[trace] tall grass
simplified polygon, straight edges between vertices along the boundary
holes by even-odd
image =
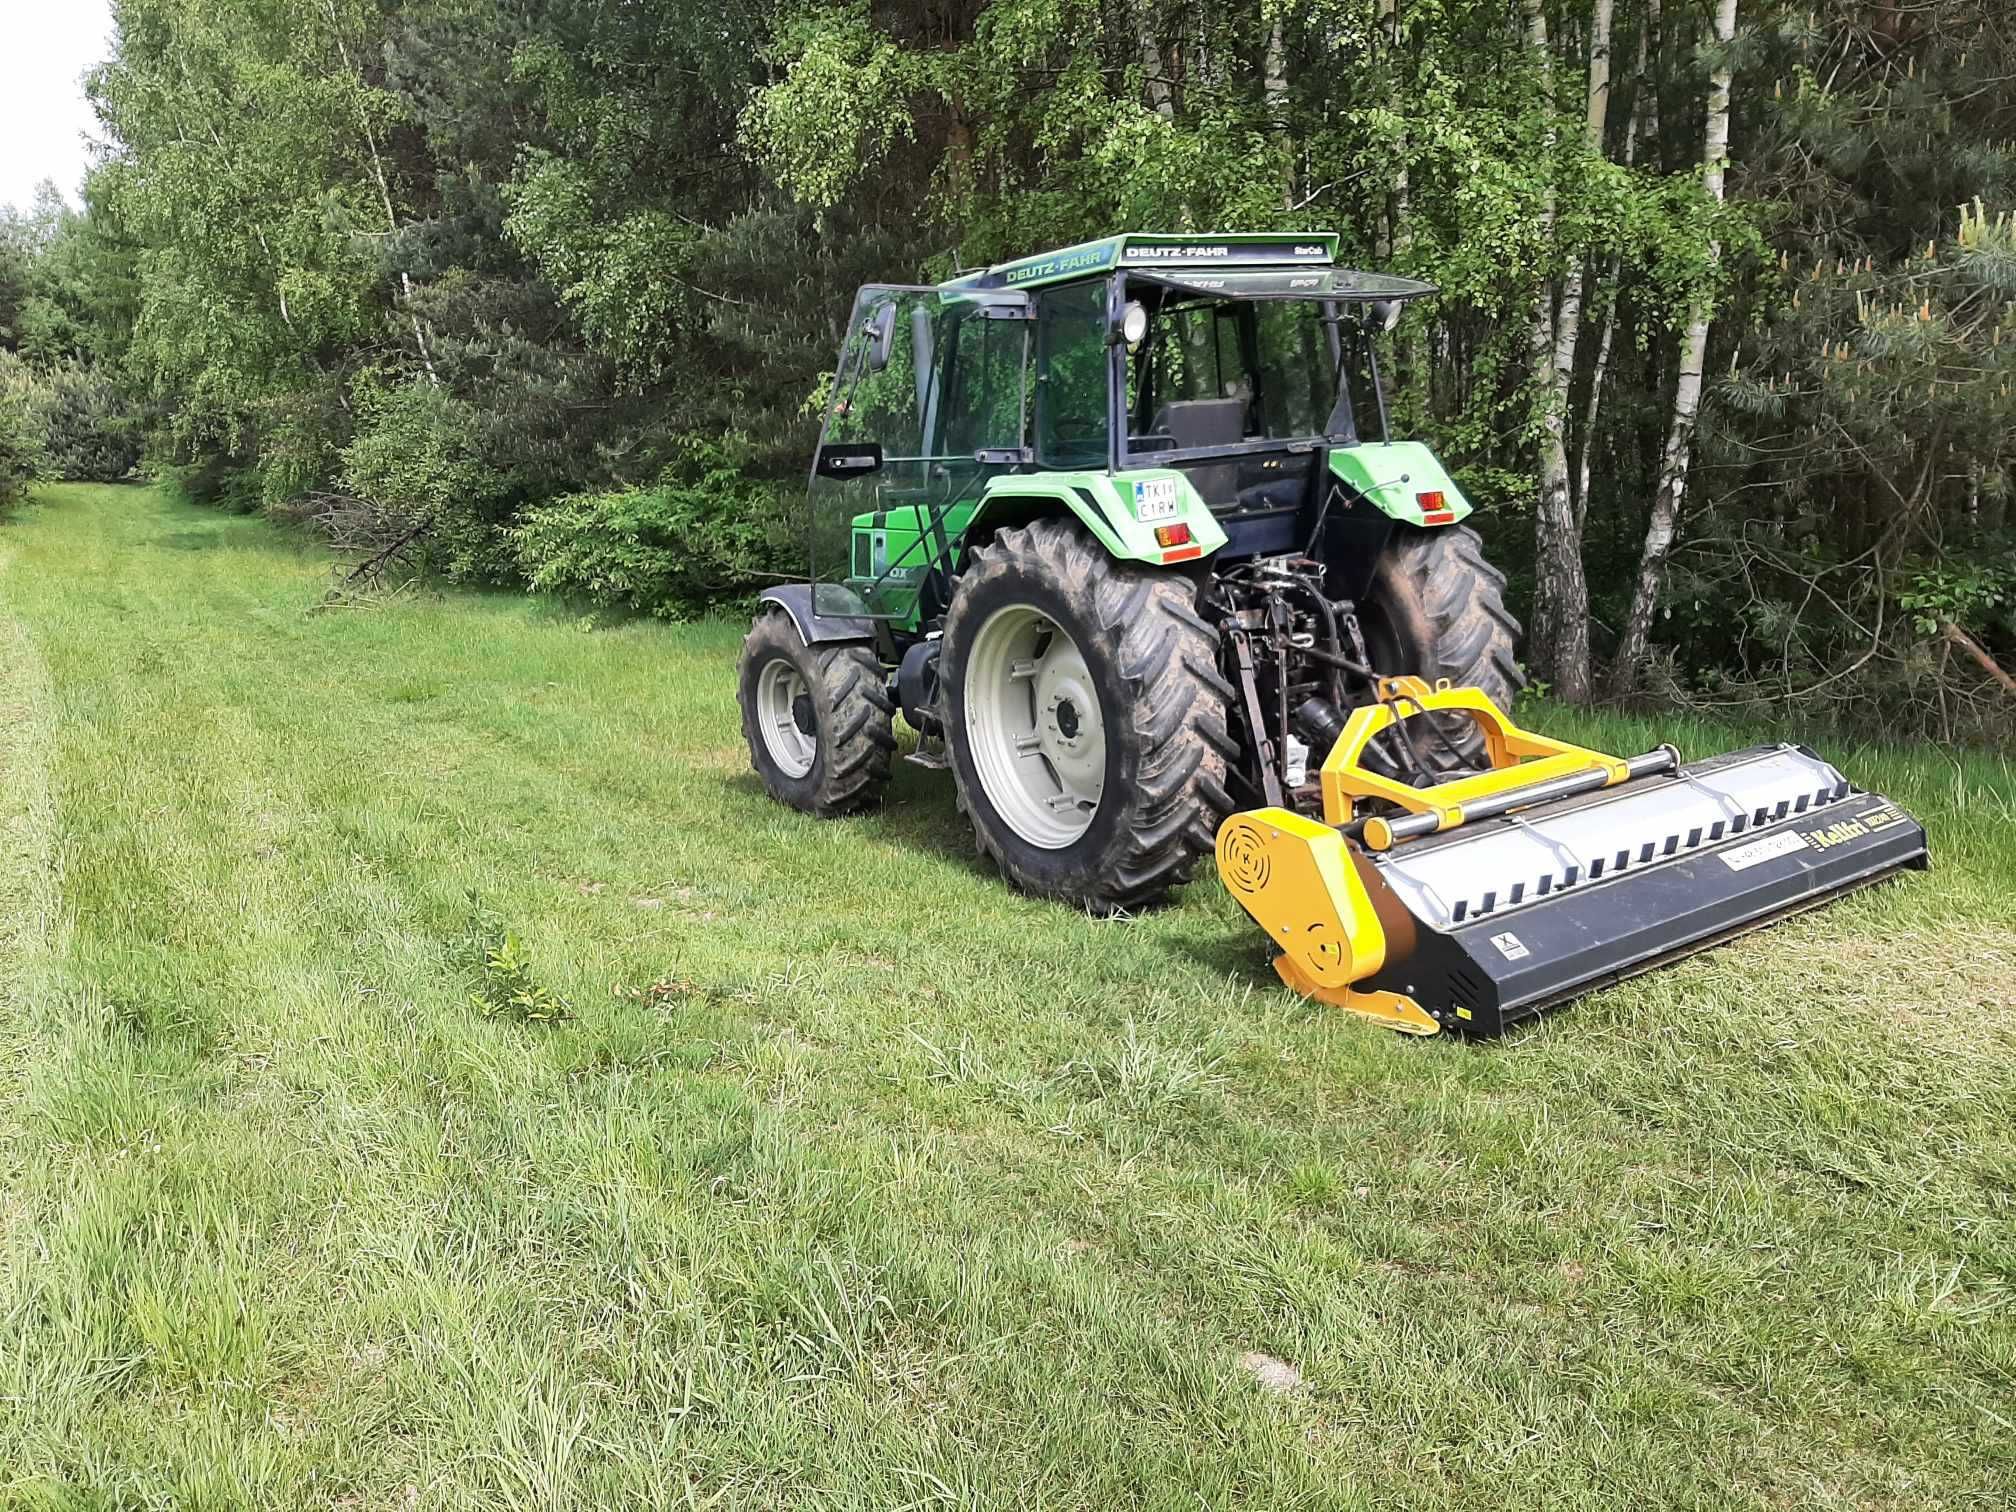
[[[1997,1505],[2006,1497],[2016,1330],[2011,1321],[2016,788],[2005,761],[1915,748],[1830,752],[1926,817],[1937,868],[1588,999],[1493,1047],[1395,1039],[1283,994],[1237,908],[1206,884],[1154,917],[1107,925],[1015,896],[979,868],[939,777],[903,766],[881,813],[823,826],[772,806],[747,774],[731,699],[736,625],[591,627],[506,596],[427,597],[374,612],[314,613],[324,564],[272,529],[132,490],[63,488],[0,535],[0,1503],[76,1506],[1573,1506]],[[507,929],[568,1018],[526,1023],[472,1004],[470,934]],[[1634,749],[1668,738],[1700,751],[1752,734],[1548,714],[1548,725]],[[1249,1351],[1293,1364],[1300,1387],[1268,1391],[1239,1362]]]

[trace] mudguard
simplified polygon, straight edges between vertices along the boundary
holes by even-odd
[[[991,480],[965,534],[985,533],[994,524],[1027,519],[1032,502],[1070,513],[1117,559],[1170,566],[1206,557],[1226,544],[1226,532],[1183,472],[1161,467],[1120,472],[1050,472],[1004,475]],[[1157,536],[1158,529],[1167,532],[1187,526],[1187,539],[1166,545]]]
[[[873,622],[865,617],[821,615],[814,612],[812,586],[809,582],[783,585],[764,590],[759,596],[759,604],[774,604],[784,609],[792,619],[802,640],[808,645],[846,641],[871,641],[874,637]]]
[[[1474,508],[1428,447],[1416,441],[1366,443],[1331,450],[1328,460],[1330,473],[1396,522],[1418,526],[1448,525],[1461,522]]]

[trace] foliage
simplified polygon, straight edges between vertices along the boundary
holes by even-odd
[[[529,948],[521,934],[508,926],[502,916],[472,889],[466,893],[466,914],[461,930],[448,949],[450,962],[471,986],[467,1001],[487,1018],[531,1024],[557,1025],[573,1018],[573,1008],[567,999],[539,981],[533,969]]]
[[[472,995],[471,1002],[489,1018],[502,1017],[533,1024],[561,1023],[573,1015],[569,1002],[535,980],[523,943],[517,935],[508,931],[485,953],[481,989]]]
[[[177,496],[193,503],[213,506],[233,513],[246,514],[257,512],[263,504],[255,490],[260,476],[243,454],[226,450],[201,452],[195,460],[187,462],[156,460],[153,470]]]
[[[366,374],[353,391],[354,436],[341,453],[340,480],[343,486],[381,511],[427,529],[430,549],[446,576],[453,581],[492,582],[505,580],[511,568],[508,547],[501,532],[512,502],[497,473],[479,456],[479,419],[472,405],[430,382],[413,378],[390,386],[379,374]]]
[[[106,482],[128,476],[139,462],[144,444],[145,405],[123,380],[117,362],[117,326],[125,305],[119,288],[124,256],[108,244],[104,226],[72,208],[46,183],[27,213],[0,206],[0,364],[5,364],[6,416],[0,423],[11,439],[0,442],[0,449],[17,458],[33,453],[35,466],[53,477]],[[19,474],[21,463],[0,463],[0,472]]]
[[[793,565],[788,500],[773,486],[752,482],[740,468],[737,449],[694,439],[684,456],[652,487],[571,496],[532,507],[511,535],[521,569],[533,591],[611,605],[662,618],[677,618],[745,596],[755,579]]]
[[[0,349],[0,510],[20,500],[30,484],[48,471],[48,459],[39,409],[37,385],[23,363],[11,353]]]
[[[110,482],[128,478],[140,463],[144,446],[143,421],[135,411],[133,397],[104,369],[65,358],[38,376],[35,412],[53,475],[69,481]]]
[[[1946,625],[1954,625],[1994,644],[2016,643],[2016,545],[2005,544],[1992,555],[1956,554],[1938,562],[1924,562],[1907,569],[1902,589],[1897,596],[1898,606],[1910,614],[1913,627],[1922,635],[1940,634]]]

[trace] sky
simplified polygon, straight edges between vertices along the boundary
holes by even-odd
[[[74,204],[79,201],[79,185],[90,160],[84,136],[97,130],[96,120],[85,98],[80,76],[105,56],[109,46],[111,0],[0,0],[0,147],[0,203],[27,208],[40,181],[52,178]]]

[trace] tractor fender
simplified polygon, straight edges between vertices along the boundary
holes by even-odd
[[[758,604],[774,604],[782,608],[791,618],[805,645],[851,641],[871,641],[875,638],[872,621],[866,617],[822,615],[814,611],[812,584],[794,583],[766,589],[759,596]]]
[[[1197,560],[1218,550],[1228,540],[1223,528],[1183,472],[1164,468],[1120,472],[1052,472],[1004,475],[991,479],[963,535],[965,542],[979,541],[1003,528],[1046,516],[1067,515],[1076,519],[1116,558],[1161,566]],[[1189,541],[1167,548],[1156,537],[1157,528],[1188,526]]]
[[[1357,498],[1398,524],[1426,527],[1459,523],[1472,512],[1472,505],[1429,448],[1416,441],[1365,443],[1330,450],[1327,469]],[[1424,502],[1439,496],[1441,502],[1431,511]]]

